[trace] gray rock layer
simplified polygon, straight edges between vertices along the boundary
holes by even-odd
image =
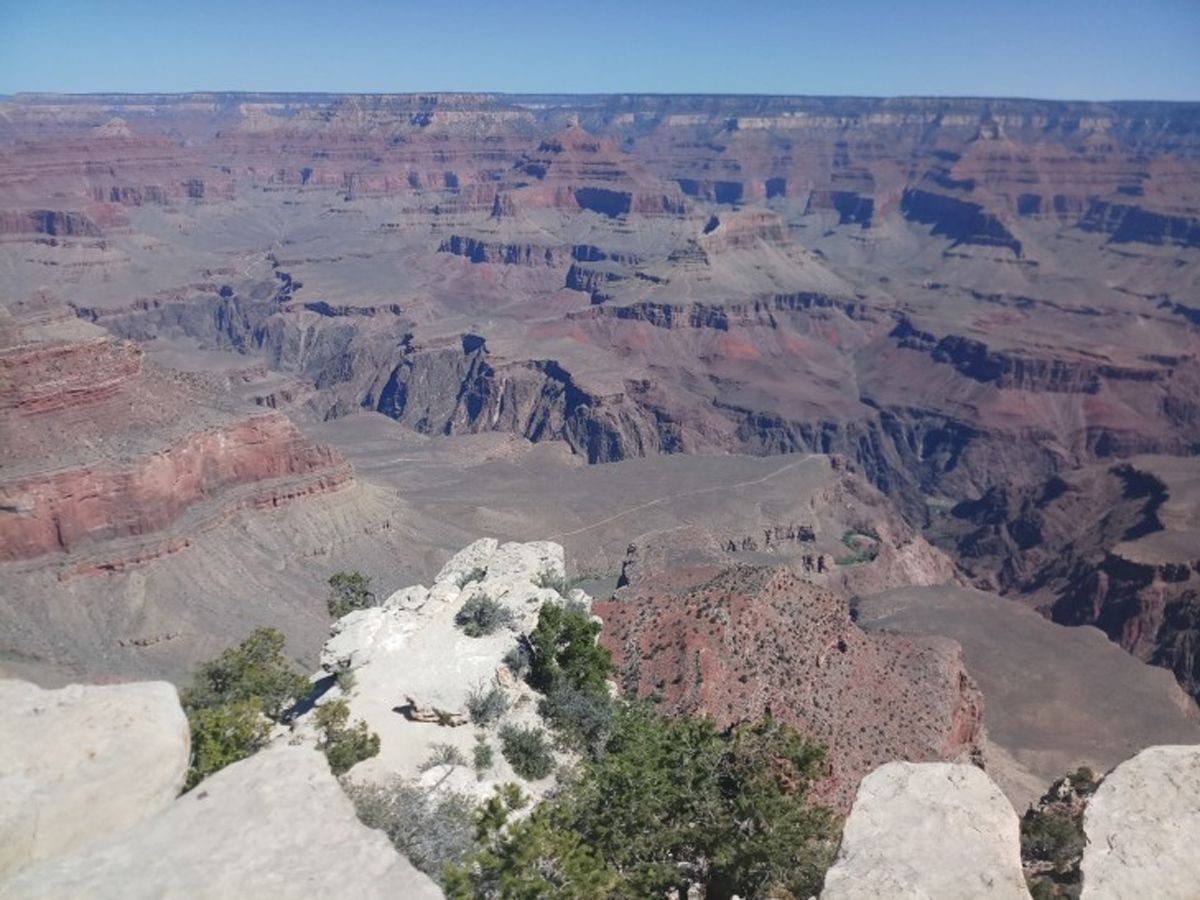
[[[1194,900],[1200,896],[1200,746],[1152,746],[1117,767],[1103,782],[1087,805],[1083,825],[1088,840],[1082,860],[1082,897],[1088,900],[1118,900],[1153,897],[1157,900]]]
[[[1029,896],[1022,873],[1018,819],[1008,800],[986,774],[973,766],[942,763],[919,764],[896,762],[879,767],[861,782],[851,813],[847,819],[837,860],[827,875],[821,900],[859,900],[865,898],[944,900],[981,897],[1026,900]]]
[[[68,851],[90,839],[131,826],[169,806],[183,787],[189,756],[189,730],[174,687],[162,682],[101,686],[74,685],[58,690],[45,690],[23,681],[0,680],[0,705],[4,718],[0,733],[0,876],[35,861]]]
[[[0,887],[0,899],[25,900],[76,897],[129,900],[140,898],[307,898],[311,897],[402,898],[429,900],[443,896],[435,884],[398,855],[382,833],[362,826],[322,755],[309,748],[278,745],[220,771],[157,816],[69,854],[28,867]]]

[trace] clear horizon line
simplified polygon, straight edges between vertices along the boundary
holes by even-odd
[[[101,97],[122,96],[145,97],[182,97],[198,95],[233,95],[347,97],[401,97],[463,95],[479,97],[569,97],[592,98],[632,97],[759,98],[808,100],[932,100],[1012,102],[1032,103],[1200,105],[1200,97],[1193,99],[1165,99],[1150,97],[1109,98],[1097,99],[1090,98],[995,94],[927,94],[921,93],[873,94],[854,93],[838,94],[819,94],[737,91],[654,91],[636,90],[580,91],[524,91],[465,89],[421,89],[392,91],[378,90],[293,90],[238,88],[198,88],[181,90],[95,90],[79,91],[22,89],[13,91],[0,91],[0,99],[15,100],[27,97]]]

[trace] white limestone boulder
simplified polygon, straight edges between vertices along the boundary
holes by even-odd
[[[45,690],[24,681],[4,680],[0,682],[0,876],[23,865],[68,851],[88,840],[135,824],[167,807],[182,790],[189,759],[189,729],[174,686],[160,681],[106,686],[73,685],[59,690]]]
[[[407,645],[413,634],[424,625],[420,614],[396,607],[373,607],[352,612],[333,623],[331,627],[331,637],[322,648],[321,665],[324,670],[331,673],[362,667],[375,658]]]
[[[457,588],[461,588],[466,584],[483,576],[498,546],[498,542],[492,538],[481,538],[454,555],[439,572],[434,581],[435,586],[439,585],[450,584]]]
[[[906,898],[928,900],[959,900],[963,898],[1029,898],[1022,871],[1018,817],[1004,795],[985,773],[970,765],[893,762],[876,769],[862,781],[844,829],[842,843],[835,864],[827,874],[821,900],[859,900],[863,898]]]
[[[1159,900],[1194,900],[1200,896],[1200,745],[1183,746],[1157,746],[1146,749],[1120,765],[1105,778],[1088,803],[1084,816],[1084,829],[1087,841],[1082,860],[1082,897],[1091,900],[1123,900],[1127,898],[1155,898]]]
[[[158,815],[68,854],[30,866],[0,886],[2,900],[48,900],[69,897],[117,900],[258,897],[285,898],[336,897],[430,899],[443,897],[439,887],[397,853],[385,836],[362,825],[322,755],[311,748],[275,745],[214,775]]]
[[[420,610],[429,599],[430,591],[422,585],[414,585],[399,590],[390,595],[382,605],[386,609],[398,609],[414,611]]]

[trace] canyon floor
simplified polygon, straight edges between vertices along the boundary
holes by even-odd
[[[1147,744],[1200,741],[1200,490],[1200,108],[1193,104],[1083,104],[996,100],[673,97],[201,95],[56,97],[27,95],[0,100],[0,670],[46,684],[153,676],[183,681],[192,667],[261,624],[279,627],[308,667],[326,636],[325,579],[342,568],[370,574],[378,595],[431,578],[452,552],[481,536],[562,543],[574,577],[602,601],[658,603],[668,629],[691,587],[732,567],[786,569],[812,589],[731,585],[719,598],[741,629],[786,628],[775,605],[853,635],[859,677],[874,684],[871,634],[895,630],[936,655],[941,674],[961,664],[982,697],[982,733],[945,751],[979,743],[1003,788],[1022,803],[1080,762],[1106,769]],[[749,678],[755,668],[714,631],[705,650]],[[700,692],[710,704],[731,692],[718,674]],[[801,621],[789,653],[809,652]],[[846,700],[844,714],[875,716]]]

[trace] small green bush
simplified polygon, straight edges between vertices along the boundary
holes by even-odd
[[[529,674],[531,667],[531,656],[528,648],[523,644],[519,644],[507,651],[502,660],[503,663],[516,678],[524,680]]]
[[[486,690],[481,686],[471,691],[468,695],[466,703],[469,716],[473,723],[480,726],[485,726],[497,720],[507,711],[509,704],[504,692],[497,687],[492,687]]]
[[[565,683],[587,692],[607,691],[606,679],[612,670],[611,658],[607,650],[596,644],[601,625],[591,619],[585,608],[575,604],[559,604],[547,603],[542,606],[536,628],[530,637],[533,653],[528,681],[535,689],[547,694],[552,693],[560,684]]]
[[[1082,766],[1073,773],[1055,782],[1034,807],[1028,808],[1020,821],[1021,853],[1028,886],[1034,898],[1055,898],[1078,897],[1081,883],[1081,860],[1087,841],[1083,828],[1083,817],[1088,799],[1098,786],[1099,780],[1091,769]]]
[[[272,721],[279,721],[311,688],[309,680],[291,667],[283,655],[284,636],[275,629],[263,628],[252,632],[238,647],[226,649],[217,659],[201,664],[190,687],[181,692],[181,702],[188,716],[192,747],[187,788],[227,765],[250,756],[265,744]]]
[[[571,583],[565,576],[549,575],[544,575],[536,582],[538,587],[551,589],[557,592],[561,596],[565,597],[571,588]]]
[[[549,722],[564,744],[594,757],[600,753],[611,729],[613,717],[613,701],[606,690],[583,690],[564,682],[539,701],[538,712]]]
[[[251,756],[265,745],[270,732],[271,722],[261,713],[261,705],[257,700],[251,699],[192,710],[188,717],[191,734],[191,758],[185,788],[189,790],[203,779],[228,765]]]
[[[534,781],[547,777],[553,770],[555,764],[549,743],[543,730],[535,727],[522,727],[510,724],[503,727],[499,733],[502,753],[517,775],[527,780]]]
[[[420,771],[425,771],[440,766],[465,766],[467,762],[461,751],[453,745],[446,743],[432,744],[430,756],[418,766]]]
[[[376,605],[376,596],[370,589],[371,579],[358,572],[349,572],[341,571],[330,577],[329,581],[330,591],[327,601],[327,608],[330,616],[335,619],[339,619],[353,611],[367,608]]]
[[[338,672],[335,677],[336,685],[343,694],[348,694],[353,690],[356,685],[357,680],[355,672],[351,669],[346,669]]]
[[[476,771],[481,773],[491,768],[494,761],[494,755],[492,747],[482,738],[477,738],[477,742],[473,750],[473,765]]]
[[[466,601],[455,616],[455,622],[469,637],[480,637],[489,635],[513,622],[513,614],[510,609],[492,598],[481,595],[474,595]]]
[[[251,633],[238,647],[225,650],[220,657],[201,666],[190,687],[181,693],[181,702],[186,710],[208,708],[226,703],[255,699],[260,701],[263,713],[275,721],[312,689],[309,679],[294,669],[283,656],[284,637],[277,629],[261,628]]]
[[[369,732],[365,721],[359,720],[349,727],[349,707],[344,700],[339,699],[324,703],[316,709],[314,721],[324,735],[318,746],[325,754],[334,775],[342,775],[359,762],[377,755],[380,750],[380,737],[376,734]]]

